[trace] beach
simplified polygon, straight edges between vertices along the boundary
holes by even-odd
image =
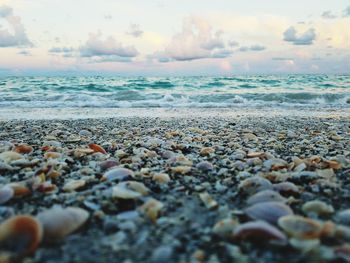
[[[349,170],[350,166],[350,115],[348,109],[326,110],[320,109],[311,112],[261,109],[236,111],[229,109],[173,109],[105,110],[105,118],[87,115],[88,109],[80,109],[81,114],[46,114],[29,114],[17,112],[16,118],[3,112],[1,116],[0,139],[0,239],[5,245],[1,256],[4,262],[19,260],[26,262],[214,262],[347,262],[350,258]],[[27,215],[33,231],[22,232],[16,229],[16,220],[20,220],[21,215]]]

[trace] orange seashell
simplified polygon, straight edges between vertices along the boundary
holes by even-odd
[[[32,152],[33,151],[33,147],[29,146],[31,145],[24,144],[20,144],[20,145],[15,146],[14,151],[18,153],[24,154],[28,154]]]
[[[8,185],[14,190],[14,196],[19,197],[21,197],[29,195],[32,193],[30,189],[25,185],[21,183],[12,183]]]
[[[56,152],[47,152],[44,154],[44,158],[47,159],[51,158],[52,159],[56,159],[61,157],[62,155],[60,153]]]
[[[20,249],[20,251],[7,251],[16,257],[20,257],[25,255],[29,255],[33,254],[39,245],[42,239],[43,235],[43,231],[42,226],[38,220],[31,216],[27,215],[20,215],[8,219],[0,224],[0,247],[5,246],[5,252],[7,246],[13,249],[14,248]]]
[[[107,153],[104,148],[99,145],[95,144],[89,144],[89,148],[93,150],[94,152],[98,152],[103,154],[107,154]]]

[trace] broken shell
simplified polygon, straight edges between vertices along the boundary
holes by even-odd
[[[265,222],[261,221],[253,221],[255,222],[250,222],[242,224],[236,227],[236,228],[233,233],[233,237],[239,239],[244,239],[242,240],[248,239],[257,242],[265,242],[266,240],[277,241],[282,243],[286,243],[287,242],[287,238],[286,237],[280,230],[273,226]]]
[[[16,152],[10,151],[6,151],[0,154],[0,160],[4,161],[3,162],[8,164],[9,163],[16,160],[23,159],[24,157],[20,154]]]
[[[313,201],[310,201],[306,203],[302,206],[302,211],[307,214],[312,213],[316,214],[317,215],[328,215],[334,213],[334,209],[333,206],[327,204],[321,201],[317,200]]]
[[[276,224],[279,218],[284,217],[282,216],[292,215],[293,213],[292,209],[288,206],[280,202],[264,202],[262,203],[258,203],[251,206],[246,209],[245,208],[245,212],[250,218],[258,220],[263,220],[267,222],[272,224]]]
[[[214,209],[218,207],[218,203],[208,194],[210,193],[205,192],[204,193],[200,193],[199,196],[202,201],[206,207],[206,208],[212,210],[210,209]]]
[[[203,156],[209,156],[210,154],[215,152],[215,149],[211,147],[204,147],[206,148],[202,148],[200,152],[200,155]]]
[[[266,155],[265,154],[264,152],[251,152],[247,154],[247,157],[250,158],[262,158]]]
[[[270,202],[286,202],[287,200],[287,199],[283,197],[277,192],[270,190],[265,190],[261,191],[248,198],[247,203],[250,205],[257,204],[255,203]]]
[[[187,166],[175,166],[177,167],[172,167],[171,170],[175,173],[182,174],[186,174],[190,172],[191,171],[191,167]]]
[[[55,152],[45,152],[44,157],[46,159],[57,159],[61,157],[62,156],[61,153]]]
[[[71,192],[76,190],[85,186],[86,182],[85,180],[72,180],[68,182],[63,186],[63,190],[67,192]]]
[[[107,171],[102,177],[101,180],[113,181],[117,180],[121,181],[129,177],[134,177],[134,173],[132,170],[125,168],[121,167],[117,167]]]
[[[325,162],[329,169],[330,168],[336,170],[338,170],[342,168],[341,164],[337,161],[333,160],[327,160],[329,161],[325,161]]]
[[[235,229],[239,224],[239,222],[238,221],[231,218],[227,218],[217,222],[214,226],[212,231],[216,234],[223,237],[230,237]]]
[[[255,177],[248,178],[244,180],[239,184],[239,188],[244,192],[249,194],[253,194],[260,191],[265,190],[272,189],[272,185],[270,181],[266,179],[259,176],[253,176]]]
[[[157,174],[153,175],[152,179],[157,182],[160,183],[166,183],[170,182],[171,179],[170,178],[168,174],[162,173]]]
[[[136,199],[140,197],[148,194],[149,190],[143,183],[141,183],[133,181],[128,181],[120,183],[112,188],[112,197],[118,199]]]
[[[313,239],[318,238],[322,235],[323,228],[322,224],[318,222],[311,219],[295,215],[287,215],[289,216],[281,217],[278,221],[278,225],[288,234],[296,238],[303,239]]]
[[[37,215],[38,220],[40,221],[43,227],[44,231],[44,236],[46,240],[54,240],[63,238],[68,235],[75,231],[79,228],[86,222],[89,217],[89,213],[85,210],[77,207],[69,207],[65,208],[59,207],[54,207],[42,212]]]
[[[210,162],[206,161],[203,161],[199,163],[196,166],[197,169],[204,171],[209,171],[214,169],[214,167]]]
[[[98,152],[103,154],[107,154],[107,153],[104,148],[99,145],[95,144],[90,144],[88,145],[90,149],[91,149],[95,152]]]
[[[81,148],[77,148],[79,149],[75,149],[73,153],[74,157],[76,158],[80,158],[85,156],[94,152],[95,151],[91,149]]]
[[[21,145],[18,145],[14,147],[14,151],[21,154],[28,154],[32,152],[33,152],[33,147],[29,146],[31,145],[23,144],[19,144]]]
[[[0,188],[0,205],[5,203],[11,199],[14,195],[14,191],[13,188],[7,185],[6,185]]]
[[[146,215],[152,222],[156,222],[157,219],[160,212],[164,206],[164,204],[156,199],[150,198],[149,200],[140,207],[140,211]]]
[[[35,252],[42,239],[43,231],[42,227],[39,221],[34,218],[35,217],[24,215],[20,215],[8,219],[0,224],[0,240],[1,248],[5,250],[8,246],[10,248],[8,252],[13,253],[17,256],[29,255]],[[15,249],[15,251],[11,251],[10,249]]]

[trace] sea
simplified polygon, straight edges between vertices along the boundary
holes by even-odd
[[[284,111],[344,111],[350,110],[350,75],[303,75],[256,75],[213,77],[200,76],[194,77],[107,77],[103,76],[73,77],[0,77],[0,119],[23,118],[47,117],[86,117],[103,116],[112,117],[115,113],[142,112],[146,111],[155,112],[163,111],[171,112],[192,111],[203,112],[203,110],[217,112],[239,112],[256,111],[260,109],[270,110],[275,112]]]

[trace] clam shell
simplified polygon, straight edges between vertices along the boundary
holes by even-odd
[[[164,173],[161,173],[153,175],[152,179],[157,182],[163,184],[163,183],[167,183],[171,181],[170,176],[167,174]]]
[[[238,221],[231,218],[228,218],[221,220],[216,223],[213,228],[212,231],[216,234],[223,237],[227,237],[231,236],[236,227],[240,224],[239,223]]]
[[[247,239],[258,242],[263,242],[267,240],[273,241],[277,241],[282,243],[286,243],[287,242],[287,238],[286,237],[280,230],[273,226],[265,222],[261,221],[253,221],[255,222],[250,222],[242,224],[236,227],[233,233],[233,237],[237,239],[243,239],[243,240]]]
[[[258,203],[267,202],[273,202],[271,201],[278,202],[283,202],[283,203],[287,201],[287,199],[283,197],[277,192],[270,190],[265,190],[261,191],[248,198],[247,202],[250,206],[251,205]]]
[[[134,177],[134,173],[132,170],[125,168],[121,167],[117,167],[107,171],[102,177],[102,180],[113,181],[117,180],[120,181],[121,181],[129,177]]]
[[[19,215],[8,219],[0,224],[0,245],[1,249],[7,251],[12,254],[13,252],[17,256],[28,255],[34,253],[37,248],[42,240],[43,232],[42,226],[39,221],[35,218],[31,216],[27,215]]]
[[[323,225],[320,223],[314,220],[300,216],[294,215],[287,215],[289,216],[281,217],[278,221],[278,225],[288,234],[293,237],[300,239],[313,239],[318,238],[322,235],[323,229]]]
[[[151,198],[149,200],[140,207],[140,211],[146,215],[152,222],[156,222],[156,221],[161,210],[163,209],[164,205],[163,203],[155,199]]]
[[[258,220],[263,220],[267,222],[272,224],[276,224],[279,218],[284,217],[282,216],[292,215],[293,213],[292,209],[288,206],[280,202],[264,202],[262,203],[258,203],[251,206],[246,209],[245,208],[245,212],[250,218]]]
[[[281,182],[283,183],[274,184],[273,187],[274,190],[279,192],[280,194],[288,196],[289,195],[298,195],[300,191],[298,187],[293,183],[289,182]]]
[[[90,149],[91,149],[95,152],[98,152],[103,154],[107,154],[107,153],[103,147],[99,145],[95,144],[90,144],[88,145]]]
[[[42,212],[37,215],[38,220],[40,221],[43,227],[44,231],[44,236],[46,240],[55,241],[53,240],[61,239],[75,231],[83,225],[87,221],[89,217],[89,213],[85,210],[77,207],[69,207],[65,208],[59,207],[54,207]]]
[[[318,200],[313,200],[315,201],[310,201],[306,203],[302,206],[302,211],[307,214],[312,213],[319,215],[328,215],[334,213],[334,207],[323,202]]]
[[[7,185],[6,185],[0,188],[0,205],[5,203],[11,199],[14,195],[14,191],[13,188]]]
[[[31,145],[23,144],[19,144],[21,145],[18,145],[14,147],[14,151],[21,154],[28,154],[32,152],[33,152],[33,147],[29,146]]]
[[[86,183],[86,181],[81,179],[79,180],[72,180],[68,182],[63,186],[63,190],[67,192],[71,192],[79,189],[80,188],[84,187]]]
[[[251,177],[244,180],[239,184],[239,189],[248,194],[252,194],[256,193],[260,191],[272,189],[272,185],[270,181],[264,178],[257,176],[253,176],[255,177]]]
[[[120,183],[112,188],[112,197],[118,199],[136,199],[140,197],[148,194],[149,190],[143,183],[141,183],[133,181],[128,181]]]

